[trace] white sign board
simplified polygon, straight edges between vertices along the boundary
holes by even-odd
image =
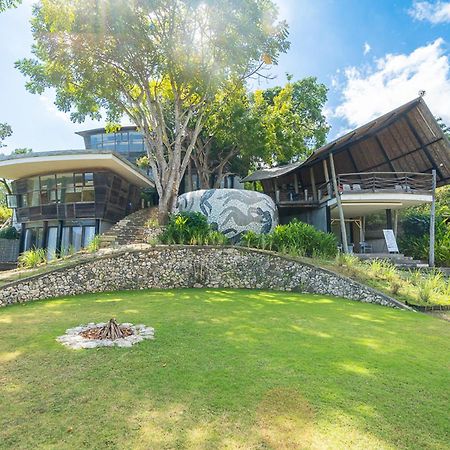
[[[398,247],[394,233],[392,229],[383,229],[384,236],[387,248],[390,253],[398,253],[399,251]]]

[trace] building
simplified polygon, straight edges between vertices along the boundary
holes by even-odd
[[[397,231],[397,212],[401,209],[433,201],[435,187],[450,184],[450,144],[422,98],[418,98],[349,133],[318,149],[306,160],[286,166],[260,170],[245,178],[242,182],[261,182],[265,193],[271,196],[277,205],[282,223],[297,218],[325,231],[335,231],[340,237],[343,249],[353,248],[357,251],[382,251],[383,239],[367,239],[366,217],[378,212],[386,212],[386,228]],[[78,132],[84,139],[86,149],[66,151],[4,156],[0,158],[0,177],[12,180],[12,194],[8,198],[9,205],[14,208],[17,221],[21,229],[20,251],[36,247],[47,249],[48,258],[84,247],[98,234],[103,232],[124,217],[140,208],[142,190],[146,189],[157,203],[157,197],[151,175],[139,169],[134,162],[145,153],[143,137],[135,127],[130,126],[113,133],[106,133],[104,128]],[[191,166],[182,184],[180,193],[199,188],[198,176]],[[243,188],[241,181],[233,176],[225,180],[222,187]]]
[[[9,206],[15,210],[16,223],[21,227],[20,252],[33,248],[45,248],[49,259],[56,255],[79,250],[90,242],[96,234],[103,233],[122,218],[140,208],[142,203],[142,191],[146,190],[146,203],[157,204],[158,198],[150,171],[146,173],[137,167],[136,160],[146,154],[143,137],[135,126],[123,126],[117,132],[107,133],[105,128],[100,128],[77,132],[84,139],[85,149],[0,156],[0,177],[11,180],[12,194],[8,196]],[[183,178],[179,193],[200,189],[199,177],[193,167],[188,171],[190,182]],[[229,175],[223,180],[222,187],[243,187],[236,175]]]
[[[285,223],[295,217],[325,231],[334,231],[340,238],[341,244],[359,252],[372,251],[385,252],[383,239],[366,239],[366,216],[386,211],[386,223],[384,227],[397,233],[397,214],[399,210],[416,205],[433,202],[434,182],[438,186],[450,185],[450,144],[423,99],[420,97],[319,148],[307,160],[284,166],[260,170],[245,178],[243,182],[260,182],[265,193],[271,196],[278,206],[281,221]]]
[[[96,234],[102,233],[122,218],[140,208],[141,204],[141,189],[145,188],[154,189],[154,184],[150,177],[139,169],[120,154],[109,150],[78,150],[6,156],[0,159],[0,176],[12,181],[12,195],[8,196],[9,207],[14,208],[17,221],[21,228],[21,237],[20,250],[24,251],[34,247],[46,249],[49,260],[56,254],[64,254],[71,249],[77,251],[88,244]]]

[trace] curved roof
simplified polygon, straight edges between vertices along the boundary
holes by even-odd
[[[154,182],[148,175],[119,154],[115,152],[104,150],[88,151],[90,150],[73,150],[31,153],[18,155],[9,155],[0,157],[0,177],[13,180],[52,173],[82,170],[87,171],[92,171],[104,169],[114,172],[133,184],[142,187],[154,187]]]
[[[105,128],[105,127],[101,128],[98,128],[79,131],[75,132],[75,134],[82,136],[88,136],[94,134],[102,133],[106,133]],[[133,125],[126,125],[120,127],[117,132],[118,133],[126,131],[135,131],[137,130],[137,126]],[[113,134],[115,133],[111,133],[109,134]]]
[[[293,171],[315,166],[332,154],[335,158],[336,171],[340,173],[357,172],[407,172],[430,173],[433,168],[437,173],[437,185],[450,184],[450,143],[421,96],[319,148],[308,158],[300,164],[275,168],[269,178],[267,170],[258,171],[243,179],[243,181],[257,181],[280,176]]]

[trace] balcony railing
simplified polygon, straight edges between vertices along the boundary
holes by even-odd
[[[369,192],[386,192],[407,193],[431,193],[432,189],[432,175],[419,173],[399,172],[395,173],[391,172],[375,172],[373,173],[354,173],[340,174],[337,178],[338,188],[342,194],[348,193]]]
[[[386,192],[416,194],[430,194],[432,191],[432,175],[428,174],[404,172],[363,172],[361,173],[351,173],[339,174],[337,178],[337,183],[340,194],[352,194],[363,193]],[[319,185],[316,190],[310,189],[298,190],[295,193],[293,190],[285,191],[281,190],[274,193],[276,202],[281,206],[309,206],[313,207],[334,197],[333,183],[330,181]]]

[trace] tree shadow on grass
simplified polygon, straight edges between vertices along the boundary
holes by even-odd
[[[60,300],[56,309],[45,307],[46,302],[30,304],[30,308],[13,308],[5,315],[11,319],[0,327],[0,353],[22,352],[0,367],[5,406],[3,434],[12,446],[23,438],[28,443],[63,443],[61,448],[73,446],[123,447],[144,448],[212,448],[216,447],[267,448],[341,448],[345,447],[388,448],[445,448],[446,395],[443,351],[449,348],[441,322],[415,314],[321,296],[251,291],[207,290],[117,292],[105,296],[98,294]],[[112,315],[121,320],[155,326],[157,339],[129,349],[104,349],[75,352],[61,347],[53,339],[67,328],[77,324],[103,320]],[[24,312],[37,321],[21,332],[16,326]],[[121,300],[117,302],[95,302],[101,298]],[[33,436],[33,429],[42,429],[41,436]],[[428,339],[438,346],[435,350],[426,343]],[[78,431],[68,435],[65,426]],[[63,312],[58,315],[49,315],[49,310]]]

